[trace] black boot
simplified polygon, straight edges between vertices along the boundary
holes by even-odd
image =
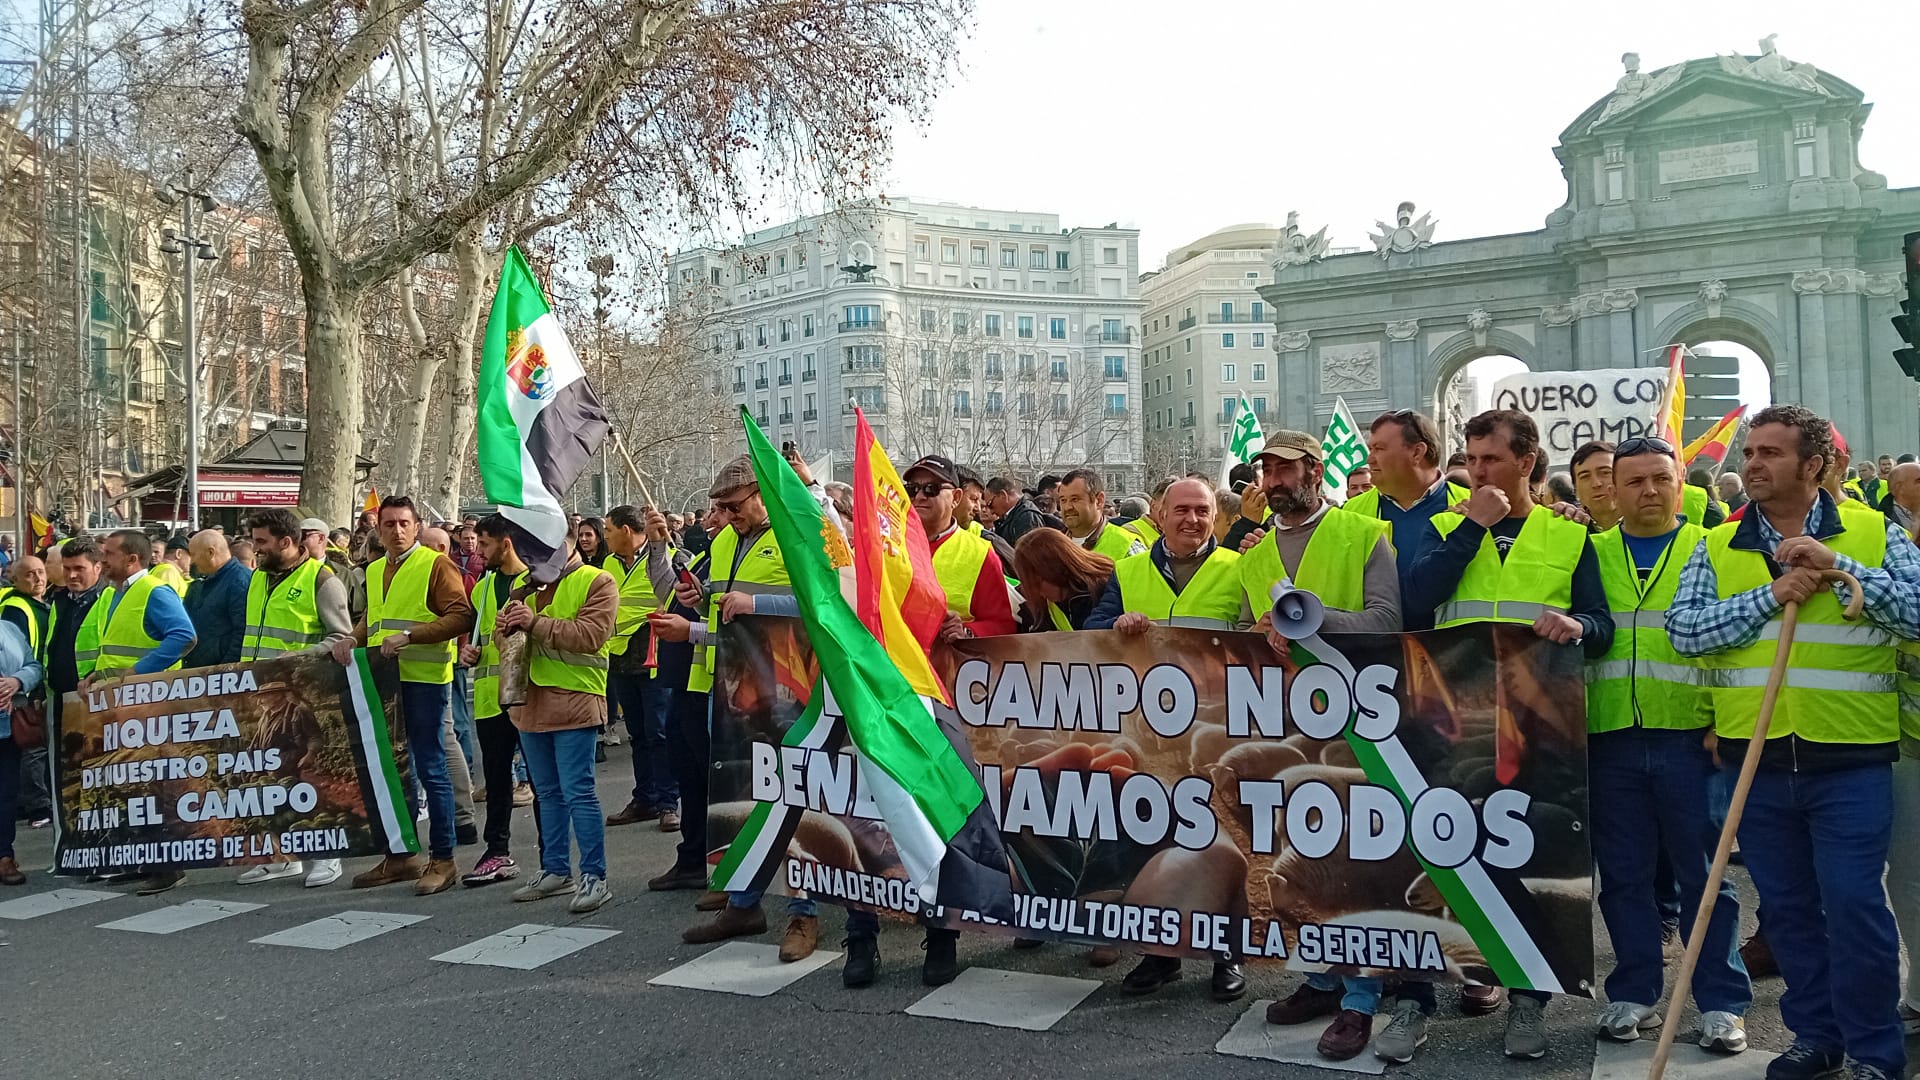
[[[1166,984],[1178,980],[1181,976],[1182,961],[1177,958],[1147,955],[1128,974],[1123,981],[1121,989],[1123,994],[1135,996],[1153,993]]]
[[[958,931],[929,928],[922,944],[926,954],[923,964],[922,979],[923,985],[931,987],[942,986],[954,980],[958,975],[957,949]]]
[[[879,957],[876,937],[864,936],[848,937],[843,943],[846,953],[842,976],[843,986],[847,988],[863,988],[871,985],[876,977]]]
[[[1215,961],[1211,986],[1211,995],[1215,1001],[1224,1002],[1234,1001],[1244,996],[1246,992],[1246,980],[1241,961]]]

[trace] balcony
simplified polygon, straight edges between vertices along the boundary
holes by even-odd
[[[768,388],[768,380],[764,375],[755,379],[753,387],[757,390],[764,390]]]
[[[837,333],[864,332],[870,332],[883,329],[883,324],[877,321],[863,320],[859,321],[845,322],[838,324]]]
[[[818,420],[818,411],[814,409],[803,410],[802,417],[803,422],[812,422]]]
[[[1206,321],[1210,324],[1255,324],[1264,323],[1268,321],[1264,312],[1259,313],[1258,318],[1253,312],[1236,312],[1231,315],[1223,312],[1216,312],[1207,314]]]
[[[1004,410],[1003,406],[992,404],[987,404],[983,410],[983,416],[991,418],[998,418],[1004,415]]]
[[[1019,329],[1016,336],[1020,339],[1025,340],[1033,340],[1035,335],[1032,328],[1028,327]]]
[[[1182,428],[1193,428],[1196,424],[1196,417],[1189,415],[1180,417],[1178,426]]]
[[[1123,327],[1116,329],[1091,329],[1086,332],[1086,338],[1089,343],[1111,344],[1131,344],[1133,340],[1133,329],[1129,327]]]
[[[1109,420],[1122,420],[1131,415],[1131,411],[1125,407],[1117,408],[1108,407],[1103,409],[1103,418]]]
[[[809,368],[803,372],[801,378],[803,382],[811,382],[816,380],[816,373],[814,369]]]
[[[779,422],[782,424],[791,424],[793,421],[793,412],[783,412],[779,414]]]
[[[856,407],[863,409],[866,413],[873,415],[886,415],[887,409],[885,402],[867,403],[859,403],[850,402],[842,404],[842,416],[850,416],[854,415]]]
[[[970,405],[955,405],[953,412],[954,416],[961,418],[970,418],[972,415],[972,410]]]
[[[1180,320],[1177,324],[1177,330],[1182,331],[1192,329],[1197,323],[1196,317],[1189,316]]]
[[[883,362],[878,360],[871,361],[846,361],[843,365],[843,372],[866,372],[877,373],[883,371]]]
[[[737,381],[732,384],[732,389],[734,393],[744,393],[746,389],[746,385],[744,381]]]
[[[785,373],[777,376],[777,382],[779,386],[790,386],[793,381],[792,373]]]
[[[1066,383],[1068,380],[1068,373],[1062,369],[1055,369],[1050,372],[1050,381],[1057,383]]]
[[[1107,368],[1104,373],[1104,380],[1108,382],[1123,382],[1127,381],[1127,375],[1124,369],[1118,370]]]

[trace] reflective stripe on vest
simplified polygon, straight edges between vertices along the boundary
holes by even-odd
[[[480,650],[479,662],[471,669],[474,697],[474,716],[484,718],[499,715],[504,711],[499,703],[499,663],[498,646],[493,634],[500,605],[496,602],[497,590],[510,591],[524,582],[526,575],[524,571],[510,582],[499,571],[490,571],[476,581],[470,597],[476,612],[475,632],[472,641]]]
[[[144,616],[149,599],[156,588],[164,585],[150,573],[143,575],[128,588],[116,608],[113,604],[115,589],[106,590],[88,613],[88,622],[93,623],[98,631],[98,652],[93,663],[92,671],[122,671],[131,668],[160,642],[148,636],[144,628]],[[181,666],[177,660],[165,670],[172,670]]]
[[[1674,598],[1681,572],[1707,530],[1688,522],[1678,528],[1643,584],[1624,532],[1617,526],[1591,539],[1615,626],[1613,642],[1604,657],[1586,665],[1587,730],[1596,733],[1635,727],[1683,730],[1703,728],[1711,722],[1700,665],[1677,653],[1665,629],[1665,615]]]
[[[390,596],[385,578],[388,556],[382,556],[368,567],[366,576],[368,644],[376,648],[388,637],[434,620],[427,598],[435,561],[443,555],[417,544],[394,573]],[[398,654],[402,681],[444,685],[451,683],[456,643],[450,641],[403,646]]]
[[[1532,507],[1503,561],[1491,534],[1483,536],[1480,547],[1462,575],[1452,597],[1436,610],[1436,628],[1475,622],[1532,623],[1544,613],[1565,613],[1571,604],[1572,578],[1587,543],[1587,527],[1559,517],[1542,505]],[[1466,519],[1451,511],[1434,515],[1433,524],[1443,540]]]
[[[1121,599],[1125,612],[1144,615],[1157,624],[1212,629],[1228,629],[1235,623],[1242,609],[1242,601],[1238,554],[1217,546],[1177,595],[1150,552],[1121,559],[1115,568],[1115,578],[1121,588]]]
[[[600,695],[605,695],[609,662],[606,642],[595,653],[580,653],[558,649],[535,640],[530,643],[529,684]],[[537,613],[549,619],[571,620],[579,613],[595,580],[607,576],[606,571],[589,565],[582,565],[569,572],[554,585],[551,600]]]
[[[1389,542],[1395,542],[1392,532],[1392,522],[1380,515],[1380,504],[1385,497],[1379,488],[1375,486],[1340,505],[1347,512],[1387,522]],[[1451,507],[1459,504],[1472,496],[1469,489],[1447,481],[1446,485],[1446,506]]]
[[[1294,585],[1315,594],[1328,609],[1357,613],[1365,608],[1365,566],[1379,540],[1391,531],[1386,522],[1331,506],[1319,519],[1301,557]],[[1277,547],[1277,531],[1241,557],[1238,571],[1249,609],[1257,616],[1272,610],[1271,587],[1288,576]]]
[[[1897,741],[1901,729],[1893,637],[1867,621],[1847,622],[1835,593],[1824,588],[1800,606],[1785,682],[1777,699],[1768,737],[1796,736],[1813,742],[1874,745]],[[1779,642],[1778,615],[1755,643],[1702,656],[1717,732],[1724,738],[1750,738]],[[1706,545],[1722,599],[1771,584],[1773,576],[1762,553],[1732,548],[1739,522],[1729,522],[1709,532]],[[1858,514],[1842,513],[1843,530],[1822,542],[1867,567],[1882,567],[1888,538],[1884,525]]]
[[[987,555],[993,551],[990,542],[970,533],[955,529],[932,553],[931,562],[935,575],[946,596],[949,611],[964,622],[973,622],[971,600]]]
[[[618,555],[609,554],[600,568],[612,578],[619,593],[619,606],[615,629],[609,644],[609,653],[614,655],[625,654],[635,634],[647,623],[647,615],[660,609],[650,577],[648,559],[643,549],[634,560],[631,570],[626,569]]]
[[[326,636],[317,609],[317,586],[321,563],[307,557],[275,586],[269,586],[266,572],[258,571],[252,575],[246,598],[246,622],[240,660],[246,662],[301,650],[324,641]]]
[[[1104,555],[1117,563],[1122,559],[1138,553],[1135,548],[1145,549],[1145,545],[1141,545],[1138,536],[1122,527],[1113,525],[1109,522],[1102,521],[1095,543],[1088,549]],[[1076,540],[1082,547],[1088,547],[1082,540]]]

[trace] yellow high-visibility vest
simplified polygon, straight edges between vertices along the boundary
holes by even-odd
[[[1357,613],[1365,608],[1364,566],[1381,538],[1391,531],[1386,522],[1330,506],[1315,526],[1293,581],[1296,587],[1313,592],[1328,609]],[[1270,535],[1242,556],[1238,564],[1240,579],[1249,607],[1257,614],[1272,609],[1271,587],[1287,576],[1276,542]]]
[[[1603,657],[1586,665],[1587,730],[1596,733],[1638,727],[1662,729],[1698,729],[1711,723],[1701,666],[1694,660],[1677,653],[1665,628],[1665,615],[1675,596],[1682,569],[1707,531],[1691,522],[1682,525],[1643,585],[1624,535],[1618,525],[1592,538],[1615,629],[1612,645]]]
[[[609,663],[608,642],[592,653],[577,653],[542,644],[536,639],[530,642],[529,682],[534,685],[601,695],[605,695]],[[570,619],[578,614],[595,580],[607,574],[603,569],[583,564],[562,577],[554,586],[553,598],[539,614],[552,619]]]
[[[1463,574],[1452,597],[1436,611],[1435,626],[1439,628],[1475,622],[1501,622],[1531,625],[1540,615],[1549,612],[1566,613],[1572,602],[1572,577],[1587,544],[1586,526],[1558,516],[1544,506],[1534,505],[1503,561],[1491,533],[1484,535],[1479,549]],[[1432,522],[1443,540],[1466,519],[1451,511],[1435,515]]]
[[[428,607],[428,592],[435,560],[445,557],[421,545],[416,545],[395,572],[390,595],[384,580],[388,556],[377,558],[366,570],[368,647],[377,648],[386,638],[431,621],[437,617]],[[398,657],[402,681],[428,684],[451,685],[456,643],[451,640],[428,644],[403,646]]]
[[[317,586],[321,563],[311,558],[303,558],[302,562],[280,580],[278,587],[268,587],[266,571],[257,571],[251,576],[246,603],[246,622],[240,660],[248,662],[306,649],[325,640],[326,635],[317,610]]]
[[[1241,555],[1217,546],[1179,594],[1175,593],[1149,552],[1124,558],[1117,563],[1115,572],[1125,612],[1142,614],[1160,625],[1209,629],[1232,629],[1242,611],[1242,589],[1238,565]]]
[[[730,525],[714,538],[710,548],[710,588],[707,598],[706,621],[710,637],[717,637],[719,622],[718,597],[728,592],[739,592],[751,595],[794,595],[783,559],[773,530],[765,528],[744,551],[739,548],[740,534]],[[689,680],[689,691],[705,692],[711,689],[716,668],[712,644],[695,650],[695,661]]]

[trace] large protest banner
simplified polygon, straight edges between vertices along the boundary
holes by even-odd
[[[61,710],[56,747],[56,874],[81,875],[129,870],[249,865],[279,858],[327,858],[418,851],[412,813],[405,809],[387,717],[397,716],[398,666],[361,650],[346,668],[327,655],[290,655],[257,662],[124,677],[66,697]]]
[[[1459,979],[1582,994],[1592,979],[1591,860],[1587,843],[1584,692],[1579,650],[1538,640],[1527,627],[1489,624],[1415,634],[1309,637],[1279,659],[1260,635],[1184,629],[1027,635],[958,641],[935,656],[957,707],[937,709],[944,729],[974,763],[1013,860],[1016,922],[1002,931],[1200,958],[1231,951],[1298,969]],[[743,616],[723,628],[718,658],[709,836],[715,862],[749,814],[783,814],[785,845],[770,851],[757,879],[769,888],[900,916],[929,916],[950,926],[985,928],[970,912],[921,912],[878,814],[863,792],[831,707],[799,726],[817,676],[798,620]]]
[[[1662,368],[1615,368],[1580,371],[1515,373],[1494,382],[1491,408],[1520,410],[1532,416],[1538,426],[1549,463],[1564,466],[1581,445],[1598,440],[1616,443],[1632,438],[1660,434],[1653,418],[1664,393],[1667,372]]]

